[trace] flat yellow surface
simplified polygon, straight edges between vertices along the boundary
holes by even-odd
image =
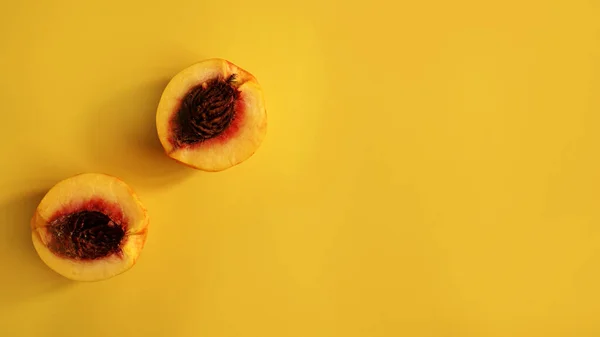
[[[597,0],[405,1],[372,0],[363,2],[315,0],[287,2],[271,0],[191,1],[48,1],[26,0],[0,3],[0,154],[0,337],[56,336],[365,337],[555,337],[600,337],[600,4]],[[131,271],[103,283],[76,283],[65,280],[46,267],[33,251],[27,223],[43,194],[57,181],[80,172],[104,172],[116,175],[134,187],[149,210],[151,225],[147,244],[137,265]],[[176,71],[207,57],[224,57],[253,73],[264,88],[269,116],[269,131],[264,144],[250,160],[228,171],[211,175],[183,167],[163,155],[155,133],[154,114],[162,90]]]

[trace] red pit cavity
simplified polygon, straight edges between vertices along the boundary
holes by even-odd
[[[114,254],[121,254],[122,243],[127,231],[126,221],[118,204],[109,203],[101,199],[93,199],[77,204],[72,204],[64,207],[53,216],[47,228],[51,238],[48,248],[58,256],[71,259],[92,261],[104,258]]]
[[[170,127],[172,131],[171,142],[177,147],[193,147],[206,145],[210,142],[224,143],[238,131],[244,114],[244,106],[241,93],[237,88],[235,74],[225,79],[219,78],[208,81],[191,89],[182,99],[178,108],[170,122]]]

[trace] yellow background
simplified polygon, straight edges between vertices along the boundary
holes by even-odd
[[[600,2],[593,0],[464,1],[293,1],[258,0],[203,1],[24,1],[0,3],[0,154],[0,336],[161,336],[260,337],[315,336],[598,337],[600,328]],[[121,276],[99,283],[71,283],[49,270],[34,253],[27,223],[41,197],[55,182],[80,172],[105,172],[119,176],[134,187],[151,213],[149,240],[136,267]],[[221,56],[252,72],[263,85],[269,113],[269,130],[264,144],[250,160],[228,171],[212,175],[183,167],[163,155],[155,133],[154,114],[162,90],[172,75],[199,59]]]

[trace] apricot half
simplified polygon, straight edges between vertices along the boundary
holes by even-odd
[[[264,139],[267,127],[267,117],[262,89],[253,75],[226,60],[220,59],[208,59],[192,65],[175,75],[164,90],[157,109],[156,122],[159,139],[168,156],[180,162],[197,169],[208,171],[220,171],[241,163],[253,155]]]
[[[146,210],[130,187],[118,178],[103,174],[93,173],[85,173],[63,180],[50,189],[39,204],[31,221],[32,237],[34,246],[39,256],[50,268],[69,279],[81,281],[96,281],[110,278],[129,270],[135,263],[146,241],[149,220]]]

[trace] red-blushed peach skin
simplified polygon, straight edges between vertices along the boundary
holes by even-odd
[[[60,182],[50,189],[38,206],[31,221],[32,236],[33,244],[41,259],[52,269],[58,273],[70,279],[81,281],[94,281],[107,279],[129,270],[136,262],[146,242],[148,225],[149,221],[146,210],[133,190],[118,178],[103,174],[95,173],[88,173],[71,177]],[[95,211],[106,215],[121,226],[126,231],[120,243],[120,252],[92,260],[85,260],[74,258],[69,258],[56,253],[49,248],[50,243],[55,239],[52,235],[49,226],[57,218],[80,211]]]
[[[208,171],[221,171],[236,165],[251,157],[256,151],[264,139],[267,129],[267,115],[262,90],[255,77],[246,71],[228,61],[216,58],[202,61],[183,70],[174,76],[165,89],[158,106],[156,118],[157,131],[161,143],[167,155],[179,162],[193,168]],[[235,105],[235,117],[226,129],[216,137],[193,144],[180,145],[174,140],[173,125],[174,117],[178,112],[184,97],[195,87],[216,78],[227,78],[235,74],[235,84],[239,93],[239,97]]]

